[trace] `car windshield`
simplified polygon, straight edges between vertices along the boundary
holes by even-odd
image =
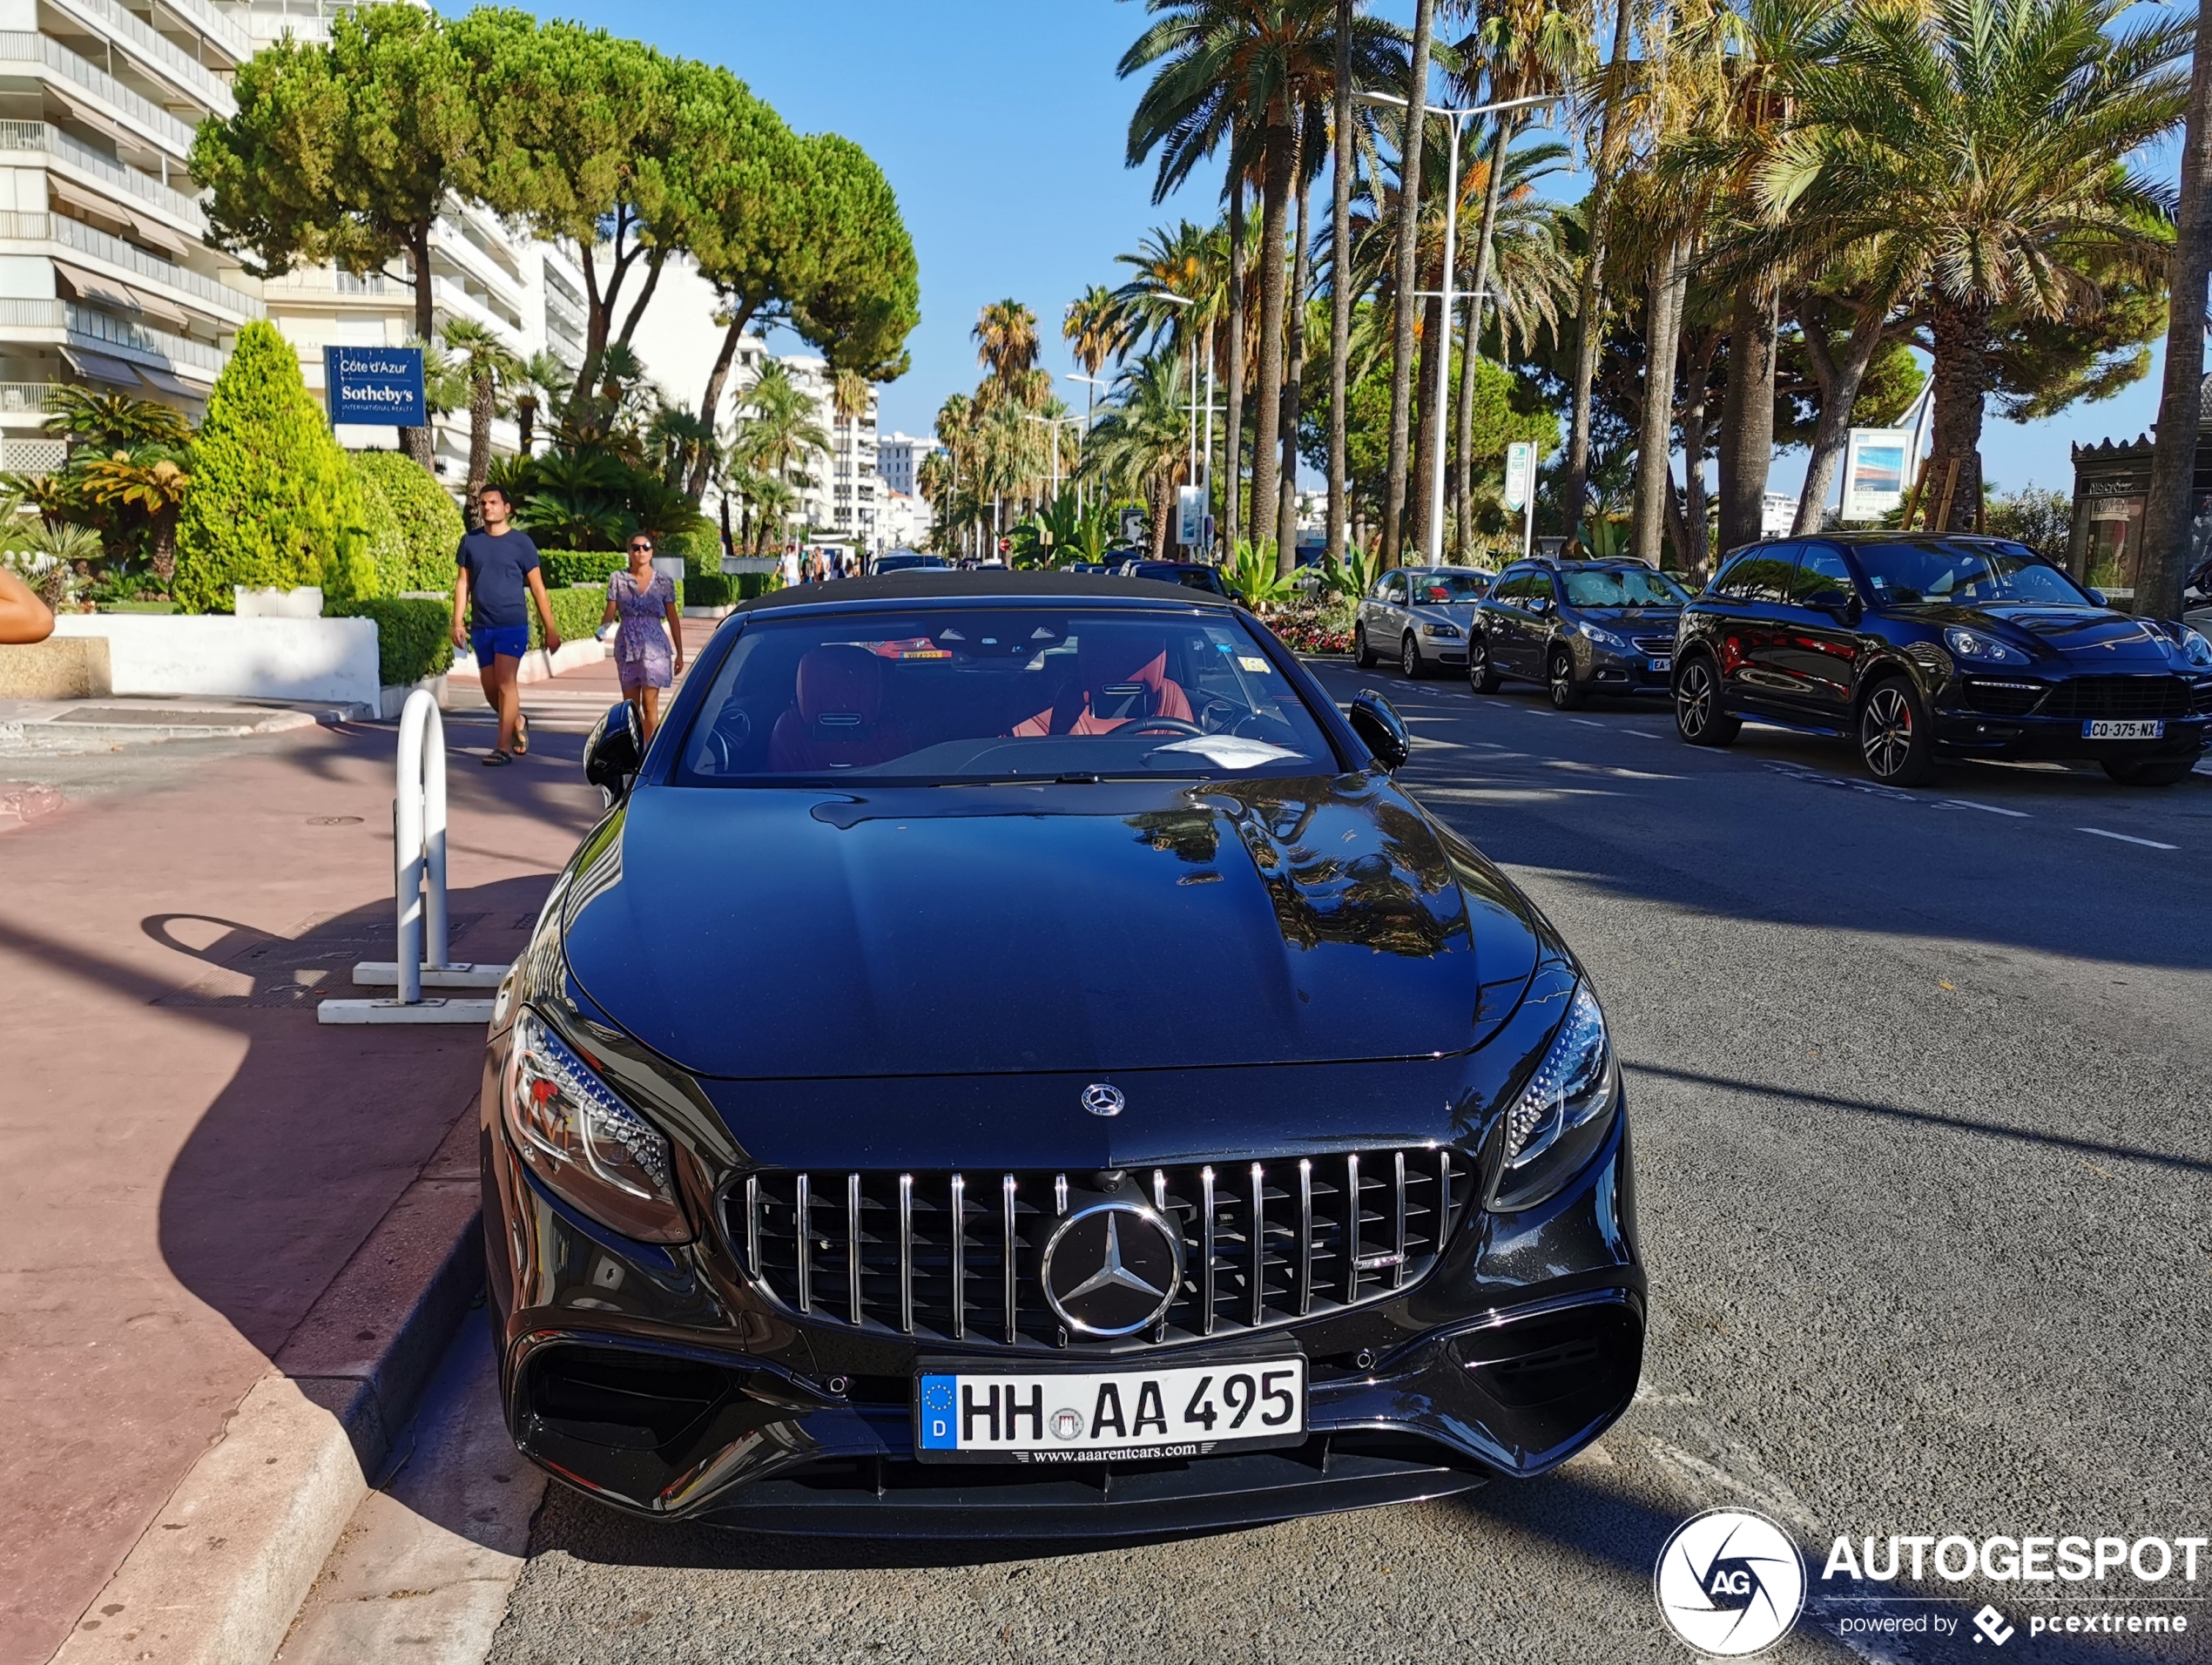
[[[1562,574],[1569,603],[1581,608],[1673,607],[1688,601],[1687,592],[1662,573],[1649,570],[1574,570]]]
[[[1948,541],[1931,543],[1863,543],[1854,550],[1878,603],[1892,604],[1936,603],[1975,605],[2002,602],[2079,606],[2089,604],[2088,597],[2062,572],[2021,545]]]
[[[1472,573],[1426,573],[1412,575],[1412,593],[1414,604],[1453,604],[1479,601],[1485,593],[1486,586],[1482,577]]]
[[[947,564],[941,556],[914,554],[911,555],[887,555],[878,558],[877,571],[885,573],[899,570],[925,568],[940,568]]]
[[[1335,773],[1341,765],[1318,719],[1251,630],[1236,617],[1213,610],[1022,603],[878,610],[748,620],[718,669],[683,745],[676,779],[683,785],[755,784],[829,777],[924,784],[1106,776],[1203,779]]]

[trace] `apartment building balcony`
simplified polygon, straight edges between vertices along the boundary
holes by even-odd
[[[462,317],[507,335],[519,335],[523,328],[518,319],[509,316],[485,297],[447,275],[434,273],[431,280],[433,301],[436,313],[444,318]]]
[[[153,256],[105,232],[63,215],[0,212],[0,244],[38,246],[33,248],[9,247],[8,253],[41,253],[54,260],[64,280],[78,291],[102,286],[111,292],[102,304],[125,306],[180,330],[190,323],[184,308],[194,310],[219,327],[233,329],[249,319],[266,316],[263,300],[184,266]]]
[[[475,289],[486,291],[497,301],[496,309],[520,313],[526,286],[519,274],[468,233],[465,225],[446,216],[435,222],[431,246],[434,274],[444,266],[444,275]]]
[[[111,199],[117,206],[111,214],[127,217],[142,230],[156,225],[197,244],[206,231],[206,215],[196,199],[107,156],[55,124],[44,121],[0,119],[0,165],[38,165],[33,158],[42,158],[51,176]],[[164,242],[157,232],[146,240]]]
[[[115,0],[42,0],[41,28],[62,34],[73,34],[79,29],[119,47],[144,75],[166,84],[179,98],[226,118],[235,113],[237,105],[232,90],[195,57]]]
[[[0,73],[9,65],[25,65],[29,73],[55,91],[62,102],[85,117],[89,124],[122,129],[142,144],[158,148],[181,162],[189,154],[194,127],[51,37],[31,31],[0,30]]]
[[[157,5],[200,33],[233,65],[252,55],[253,49],[246,28],[204,0],[156,0]]]

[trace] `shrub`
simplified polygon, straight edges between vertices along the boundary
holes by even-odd
[[[215,384],[190,455],[193,486],[179,521],[174,595],[188,611],[231,611],[233,586],[321,587],[327,601],[372,594],[378,580],[367,549],[366,510],[360,488],[318,405],[303,384],[294,348],[266,320],[253,320],[239,330],[231,359]]]
[[[386,590],[450,590],[455,577],[455,555],[465,528],[461,513],[449,492],[408,456],[395,451],[368,451],[354,454],[361,468],[376,485],[395,516],[408,551],[404,581]]]
[[[709,607],[732,605],[738,597],[737,579],[762,575],[744,575],[726,576],[718,573],[692,573],[684,581],[683,590],[689,605]]]
[[[597,634],[606,601],[604,586],[592,589],[548,586],[548,597],[563,640],[585,640]],[[532,648],[543,646],[543,623],[534,604],[529,610]]]
[[[549,590],[590,583],[603,589],[611,574],[628,567],[627,555],[610,551],[572,551],[540,549],[541,564]]]
[[[739,600],[748,600],[779,590],[785,586],[780,571],[765,572],[751,572],[737,575]]]
[[[455,656],[450,637],[451,606],[448,600],[395,597],[381,597],[347,600],[325,609],[332,616],[366,617],[376,623],[379,634],[380,680],[386,685],[410,684],[448,670]]]
[[[362,453],[346,453],[346,462],[363,502],[366,552],[376,574],[375,595],[396,596],[402,590],[419,587],[410,582],[409,550],[399,521],[374,474],[362,464]]]
[[[711,523],[703,523],[683,533],[677,534],[662,540],[661,553],[683,556],[687,578],[705,576],[719,576],[722,546],[719,529]]]

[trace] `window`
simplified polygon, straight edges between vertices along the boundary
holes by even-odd
[[[1533,607],[1535,603],[1554,601],[1556,594],[1554,578],[1548,572],[1533,571],[1524,577],[1526,604]]]
[[[1406,599],[1407,590],[1406,575],[1401,571],[1395,571],[1386,575],[1381,582],[1379,593],[1381,599],[1388,603],[1403,604]]]
[[[1482,579],[1474,573],[1448,573],[1430,572],[1421,574],[1413,580],[1414,598],[1419,604],[1456,604],[1478,601],[1485,592]]]
[[[1673,579],[1648,568],[1634,568],[1577,570],[1562,575],[1568,598],[1577,608],[1677,607],[1688,599],[1687,594]]]
[[[1848,600],[1856,589],[1841,552],[1831,546],[1814,543],[1802,546],[1792,585],[1792,599],[1798,606],[1817,604],[1817,599],[1839,595]]]
[[[1716,582],[1715,593],[1738,602],[1781,603],[1787,601],[1791,593],[1797,546],[1788,543],[1754,546],[1743,551],[1723,570]]]
[[[2068,576],[2020,544],[1945,540],[1925,543],[1865,543],[1855,549],[1878,603],[1891,605],[1942,603],[1977,605],[1993,602],[2020,602],[2074,606],[2088,605],[2087,597]]]
[[[1333,773],[1341,765],[1314,714],[1241,620],[1213,611],[979,603],[751,619],[730,648],[682,745],[676,781],[685,785],[777,785],[798,779],[852,778],[915,785],[1105,776],[1206,779]]]

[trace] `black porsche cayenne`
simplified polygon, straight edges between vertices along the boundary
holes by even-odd
[[[2189,775],[2212,728],[2212,642],[2184,624],[2123,615],[2027,547],[1992,537],[1876,532],[1763,543],[1736,551],[1682,616],[1673,671],[1677,731],[1692,745],[1728,745],[1745,717],[1851,738],[1873,778],[1896,785],[1925,783],[1941,757],[2094,760],[2122,784],[2168,786]]]
[[[643,758],[631,708],[616,706],[586,750],[610,808],[563,873],[500,998],[489,1045],[481,1128],[489,1288],[509,1424],[521,1450],[562,1480],[620,1509],[806,1532],[1084,1535],[1220,1525],[1436,1495],[1561,1463],[1625,1409],[1637,1384],[1645,1320],[1622,1079],[1598,1000],[1566,945],[1498,870],[1393,784],[1406,731],[1376,695],[1340,715],[1297,658],[1233,603],[1138,580],[977,574],[867,580],[785,592],[744,606],[715,635]]]

